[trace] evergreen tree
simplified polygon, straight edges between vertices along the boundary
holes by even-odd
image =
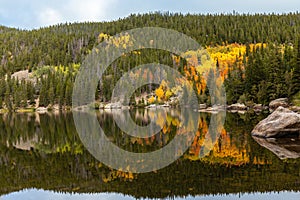
[[[298,37],[297,44],[295,48],[295,52],[296,56],[295,57],[292,66],[293,64],[293,74],[292,81],[293,83],[292,94],[295,94],[299,92],[300,90],[300,37]]]

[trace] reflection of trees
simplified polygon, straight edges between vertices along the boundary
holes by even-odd
[[[137,124],[141,126],[147,125],[152,121],[161,131],[151,137],[145,138],[134,137],[127,134],[123,132],[117,126],[114,120],[111,119],[112,117],[111,111],[103,113],[98,116],[101,126],[106,134],[111,140],[113,142],[124,149],[135,152],[147,152],[155,150],[160,148],[169,143],[175,135],[177,130],[178,133],[187,131],[180,128],[180,112],[177,110],[170,110],[162,108],[161,109],[147,110],[132,110],[130,114],[121,110],[117,111],[113,111],[118,117],[124,121],[124,125],[128,126],[126,123],[129,117],[132,117]],[[125,127],[129,130],[130,130],[130,127]],[[106,118],[106,121],[101,120]]]
[[[0,143],[7,146],[17,146],[21,143],[25,143],[28,141],[32,141],[31,146],[36,149],[47,152],[54,152],[62,149],[82,151],[82,147],[80,147],[80,141],[78,136],[77,136],[75,127],[73,122],[72,115],[66,113],[57,115],[51,114],[42,114],[40,115],[36,113],[26,114],[8,114],[10,113],[0,116],[0,126],[1,130],[0,139]]]
[[[80,152],[75,150],[81,143],[75,132],[71,114],[61,115],[39,115],[39,121],[36,115],[23,115],[1,115],[0,126],[2,131],[0,135],[0,195],[25,188],[41,188],[49,190],[72,192],[119,192],[137,197],[153,197],[157,198],[205,194],[256,192],[291,190],[299,191],[300,182],[299,173],[300,160],[281,161],[271,152],[261,147],[251,138],[250,133],[252,126],[247,119],[252,117],[247,116],[243,119],[233,114],[228,114],[225,125],[216,144],[210,154],[199,160],[191,161],[192,156],[201,145],[192,146],[185,156],[169,166],[154,173],[137,174],[123,173],[111,169],[101,164],[84,149]],[[195,140],[199,145],[203,143],[208,127],[210,116],[201,114]],[[13,144],[21,138],[25,140],[30,140],[37,137],[41,144],[31,151],[25,151],[14,148]],[[176,113],[167,117],[166,123],[173,127],[177,127]],[[110,122],[110,115],[100,115],[99,119]],[[173,131],[172,128],[161,134],[166,136]],[[144,146],[155,143],[150,140]],[[117,141],[114,137],[119,135],[112,135],[112,140]],[[56,151],[64,147],[66,151]],[[128,141],[128,145],[133,142]]]
[[[135,175],[134,180],[123,178],[127,174],[119,175],[117,171],[112,170],[102,165],[96,161],[86,152],[82,155],[74,155],[68,152],[62,154],[58,153],[46,155],[40,152],[35,152],[21,151],[1,146],[1,152],[6,152],[6,154],[1,154],[0,181],[0,195],[25,188],[42,188],[47,190],[51,190],[67,192],[118,192],[134,196],[138,198],[143,197],[161,198],[169,196],[181,196],[205,194],[257,192],[292,190],[299,191],[299,162],[289,164],[280,162],[274,157],[271,158],[275,161],[272,165],[252,165],[252,164],[229,168],[223,165],[217,164],[212,165],[202,162],[193,162],[183,159],[169,166],[154,173],[139,174]],[[109,177],[112,181],[108,181]],[[264,153],[268,154],[267,150]]]
[[[245,140],[239,137],[232,137],[231,126],[228,133],[219,121],[222,120],[222,113],[218,113],[220,114],[210,116],[215,117],[216,121],[216,131],[214,132],[209,129],[208,122],[209,116],[205,115],[200,116],[198,131],[191,147],[187,158],[191,160],[200,160],[211,163],[217,163],[229,165],[239,165],[249,163],[249,152],[247,140]],[[244,132],[245,136],[247,135],[247,132]]]

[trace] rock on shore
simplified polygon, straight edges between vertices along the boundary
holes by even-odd
[[[274,110],[281,106],[282,107],[286,108],[289,107],[288,99],[286,98],[281,98],[274,100],[269,103],[269,108],[272,110]]]
[[[275,137],[279,137],[292,134],[299,134],[300,132],[300,114],[294,112],[286,108],[280,106],[270,115],[265,119],[258,123],[252,131],[252,135],[255,136],[263,137],[268,138]]]

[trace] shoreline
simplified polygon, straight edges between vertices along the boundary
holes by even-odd
[[[0,114],[7,113],[48,113],[65,112],[69,112],[87,110],[121,110],[144,109],[149,109],[172,108],[180,108],[180,105],[168,102],[164,102],[152,104],[125,105],[123,105],[119,102],[114,103],[110,102],[94,102],[94,103],[86,105],[76,107],[68,106],[59,106],[58,104],[50,105],[46,107],[35,107],[33,106],[25,108],[18,108],[11,110],[4,108],[0,109]],[[227,112],[243,114],[248,113],[266,113],[273,112],[278,106],[282,106],[290,109],[295,112],[300,112],[300,106],[298,106],[288,103],[287,99],[282,98],[271,101],[269,105],[267,106],[261,104],[257,104],[253,103],[248,105],[241,103],[236,103],[229,105],[215,105],[199,104],[192,109],[197,112],[216,113],[225,111]],[[183,106],[187,108],[189,106]]]

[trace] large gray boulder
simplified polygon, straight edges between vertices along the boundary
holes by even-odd
[[[285,108],[289,107],[288,99],[286,98],[280,98],[275,100],[274,100],[269,103],[269,108],[273,110],[274,110],[281,106],[281,107],[285,107]]]
[[[263,137],[267,138],[274,137],[280,137],[286,135],[295,134],[299,134],[300,132],[300,114],[298,114],[286,108],[284,108],[280,106],[270,115],[265,119],[258,123],[252,131],[252,135],[255,136]]]

